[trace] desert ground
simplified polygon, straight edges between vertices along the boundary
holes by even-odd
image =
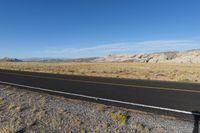
[[[65,62],[67,63],[61,62],[0,62],[0,69],[6,69],[15,70],[26,71],[41,72],[54,73],[65,74],[82,75],[93,76],[108,77],[121,78],[136,79],[159,80],[167,81],[188,82],[199,83],[200,81],[200,64],[182,63],[127,63],[123,62],[113,63],[98,63],[92,62],[94,63],[74,62]]]
[[[69,98],[55,96],[44,93],[34,92],[27,89],[29,88],[24,89],[20,88],[16,88],[9,86],[0,85],[0,133],[65,133],[184,133],[191,133],[194,129],[194,125],[193,120],[189,121],[179,119],[172,117],[168,117],[140,111],[132,110],[128,110],[124,108],[117,107],[88,102],[77,100],[67,99]]]

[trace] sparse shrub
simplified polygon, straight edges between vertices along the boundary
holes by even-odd
[[[109,124],[107,123],[101,123],[103,124],[100,124],[96,127],[95,132],[95,133],[106,132],[109,126]]]
[[[147,78],[149,78],[150,74],[151,73],[147,72],[145,74],[144,72],[144,77]]]
[[[0,105],[4,104],[4,100],[1,96],[0,99]]]
[[[140,123],[136,123],[132,125],[132,127],[135,131],[137,133],[148,133],[151,131],[149,129],[142,124]]]
[[[9,126],[7,125],[5,126],[0,129],[0,133],[16,133],[16,131],[14,127],[13,126]]]
[[[81,133],[85,133],[87,132],[83,129],[81,129]]]
[[[191,75],[190,76],[188,75],[189,76],[183,75],[181,75],[177,77],[177,81],[184,82],[197,82],[198,81],[197,78]]]
[[[166,129],[162,127],[158,127],[158,128],[151,129],[157,133],[166,133]]]
[[[68,72],[72,73],[76,72],[73,70],[68,70]]]
[[[123,124],[125,124],[127,120],[128,116],[124,114],[123,114],[120,112],[109,112],[109,116],[115,121],[118,123]]]
[[[96,73],[96,71],[91,71],[91,73]]]
[[[97,104],[96,107],[99,112],[103,112],[105,109],[105,105],[101,104]]]
[[[8,106],[9,111],[10,110],[15,109],[17,107],[16,104],[12,103]]]

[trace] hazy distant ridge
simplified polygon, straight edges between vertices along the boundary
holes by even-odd
[[[0,61],[9,62],[21,62],[23,61],[15,58],[10,58],[6,57],[1,59],[0,60]]]

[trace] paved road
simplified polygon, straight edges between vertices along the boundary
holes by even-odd
[[[0,83],[5,83],[29,88],[38,90],[47,91],[54,93],[78,97],[83,97],[87,99],[90,99],[102,101],[107,101],[112,103],[121,104],[131,107],[152,108],[154,109],[172,111],[182,113],[189,114],[193,111],[200,111],[200,84],[199,84],[168,82],[155,81],[141,80],[117,79],[113,78],[105,78],[93,77],[81,76],[65,75],[53,74],[41,73],[25,72],[5,70],[0,70]]]

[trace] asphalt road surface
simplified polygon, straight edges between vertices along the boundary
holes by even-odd
[[[45,91],[47,92],[69,96],[71,96],[88,99],[119,104],[130,107],[136,107],[153,109],[162,110],[180,113],[189,114],[194,114],[191,112],[196,112],[200,111],[200,84],[185,83],[169,82],[158,81],[138,80],[123,79],[111,78],[106,78],[83,76],[64,75],[56,74],[40,73],[5,70],[0,70],[0,83],[29,88],[33,90]]]

